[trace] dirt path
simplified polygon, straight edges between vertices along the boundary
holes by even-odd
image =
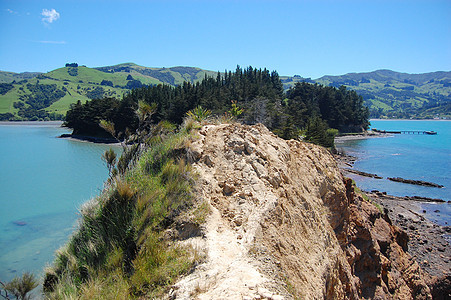
[[[203,249],[206,258],[204,263],[198,266],[194,272],[181,280],[174,287],[173,299],[271,299],[275,300],[290,299],[288,294],[281,296],[273,288],[274,280],[261,271],[259,259],[250,253],[259,221],[277,198],[273,195],[259,195],[255,190],[259,183],[249,182],[254,188],[244,188],[241,197],[232,197],[226,196],[235,191],[236,184],[231,181],[240,175],[232,173],[237,169],[236,163],[240,163],[229,157],[222,157],[229,154],[215,151],[218,149],[227,148],[222,130],[213,131],[206,138],[206,133],[209,129],[208,125],[201,133],[201,137],[193,147],[202,153],[204,159],[195,166],[199,173],[202,197],[209,204],[211,212],[203,228],[204,238],[199,238],[188,241],[196,248]],[[262,201],[256,203],[245,201],[246,195],[253,194]],[[250,173],[248,169],[245,173]]]
[[[242,238],[224,222],[218,210],[212,207],[212,212],[206,224],[205,246],[207,251],[207,261],[202,265],[197,268],[195,272],[185,278],[176,285],[177,289],[176,299],[284,299],[283,297],[275,295],[265,288],[265,283],[271,281],[257,269],[255,261],[248,255],[248,251],[241,243]]]

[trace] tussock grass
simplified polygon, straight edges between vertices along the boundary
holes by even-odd
[[[371,203],[383,214],[384,214],[384,210],[379,204],[374,201],[371,200],[365,192],[361,191],[361,189],[357,187],[357,186],[354,180],[352,180],[352,183],[354,187],[354,191],[358,194],[366,201]]]
[[[190,209],[195,210],[196,222],[203,222],[208,211],[204,206],[193,206],[194,200],[192,189],[194,183],[192,167],[185,162],[187,140],[198,126],[195,122],[186,122],[186,126],[176,133],[152,140],[147,150],[142,150],[139,159],[130,167],[124,167],[109,180],[109,185],[100,196],[82,206],[79,227],[66,245],[57,252],[53,266],[46,270],[44,290],[48,299],[125,299],[158,297],[182,274],[189,272],[201,257],[195,248],[178,246],[164,238],[164,230],[172,225],[177,217]]]

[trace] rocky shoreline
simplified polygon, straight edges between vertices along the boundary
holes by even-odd
[[[118,142],[117,140],[112,138],[96,137],[80,135],[66,134],[62,134],[57,138],[74,139],[72,140],[82,141],[100,144],[118,144]]]
[[[443,205],[451,205],[444,200],[417,196],[396,197],[380,191],[375,190],[363,192],[368,196],[369,200],[383,208],[384,212],[395,226],[399,226],[408,236],[407,251],[418,263],[427,275],[428,284],[434,292],[434,299],[448,299],[451,286],[451,227],[447,224],[441,226],[427,219],[426,215],[427,211],[422,208],[421,203],[428,203],[432,202],[439,203]],[[335,157],[341,171],[344,176],[348,173],[358,174],[360,176],[373,177],[377,174],[369,174],[348,168],[354,164],[356,158],[348,155],[336,155]]]
[[[343,169],[344,171],[352,173],[363,176],[378,179],[383,179],[383,177],[376,175],[378,174],[373,174],[360,171],[353,169],[352,169],[346,168],[348,169]]]
[[[411,197],[397,197],[374,191],[366,193],[370,200],[380,205],[393,224],[401,228],[408,236],[407,251],[417,262],[425,272],[428,284],[432,288],[434,299],[450,299],[451,277],[451,227],[438,225],[425,218],[426,211],[421,208],[420,201],[413,201]],[[445,203],[441,205],[451,205]]]
[[[433,187],[442,188],[445,186],[437,184],[436,183],[428,182],[420,180],[416,180],[406,179],[398,177],[388,177],[387,179],[392,181],[399,182],[403,183],[416,185]]]
[[[365,192],[369,199],[383,207],[385,212],[395,225],[403,229],[409,235],[408,251],[427,272],[433,276],[437,276],[450,275],[451,265],[451,249],[449,242],[451,235],[451,226],[441,226],[434,223],[426,218],[426,210],[423,210],[420,204],[422,202],[408,201],[412,198],[399,197],[383,194],[379,192]]]
[[[335,157],[339,164],[340,169],[345,172],[351,173],[366,177],[377,179],[383,179],[383,177],[376,174],[369,173],[354,169],[352,169],[353,165],[357,158],[352,156],[341,154],[336,154]],[[432,187],[439,188],[443,188],[444,186],[436,183],[419,180],[415,180],[398,177],[387,177],[388,180],[402,183],[415,185]],[[438,199],[432,199],[434,203],[435,202],[445,202],[444,200]],[[431,198],[427,198],[415,196],[412,198],[425,199],[429,199]]]

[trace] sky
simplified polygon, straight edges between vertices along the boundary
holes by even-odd
[[[280,75],[310,77],[315,79],[325,75],[338,75],[354,72],[368,72],[380,69],[389,69],[400,72],[421,73],[440,71],[451,71],[451,0],[372,0],[327,0],[292,1],[288,0],[233,1],[217,0],[168,1],[136,0],[53,0],[0,0],[0,70],[15,72],[35,71],[46,72],[62,67],[70,61],[90,67],[106,66],[129,62],[148,67],[190,66],[215,71],[234,70],[237,65],[276,70]]]

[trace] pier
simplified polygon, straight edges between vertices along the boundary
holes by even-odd
[[[372,131],[380,133],[398,134],[422,134],[435,135],[438,133],[434,131],[424,131],[406,130],[398,131],[388,130],[384,130],[372,129]]]

